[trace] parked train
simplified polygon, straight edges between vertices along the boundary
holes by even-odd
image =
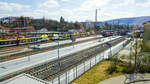
[[[116,35],[116,32],[111,30],[106,30],[102,32],[102,34],[104,37],[108,37],[111,36]]]
[[[10,39],[0,40],[0,47],[3,47],[16,45],[27,44],[31,43],[44,41],[48,40],[48,37],[46,36],[42,36],[38,37],[20,37],[22,38],[19,37],[14,39]]]
[[[40,36],[40,34],[36,36],[33,36],[36,34],[31,35],[27,37],[28,36],[22,36],[16,35],[15,38],[1,39],[0,40],[0,47],[3,47],[17,45],[28,44],[42,42],[50,40],[56,40],[60,39],[58,40],[62,39],[60,40],[70,39],[70,36],[73,35],[78,36],[76,37],[81,36],[84,34],[83,33],[79,33],[75,34],[71,33],[65,33],[57,32],[55,33],[49,33],[41,34]],[[84,35],[84,36],[88,36],[86,35]]]

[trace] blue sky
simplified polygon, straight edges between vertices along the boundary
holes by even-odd
[[[131,17],[145,16],[149,16],[150,14],[150,0],[0,0],[0,17],[13,16],[29,16],[35,18],[41,18],[44,16],[46,17],[44,18],[59,20],[59,19],[62,15],[64,17],[66,21],[94,21],[95,9],[100,8],[100,10],[98,10],[98,20],[101,21],[118,18]]]

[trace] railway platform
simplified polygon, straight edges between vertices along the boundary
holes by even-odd
[[[57,50],[58,49],[54,50],[38,54],[34,55],[33,55],[26,57],[21,58],[9,61],[0,63],[0,76],[1,78],[4,77],[11,75],[11,76],[17,73],[18,74],[20,74],[23,70],[27,70],[40,65],[44,64],[44,63],[52,61],[58,59],[58,55]],[[61,48],[59,54],[60,52],[60,58],[65,57],[73,53],[76,53],[82,50],[87,49],[91,47],[93,47],[109,41],[112,40],[114,40],[121,37],[118,36],[116,37],[109,39],[111,38],[105,38],[105,40],[101,42],[99,42],[99,40],[92,41],[88,42],[75,45],[75,47],[69,46],[70,47]]]
[[[28,56],[31,52],[31,54],[37,53],[36,50],[33,49],[37,49],[37,48],[44,51],[45,50],[51,50],[56,48],[58,44],[58,43],[54,42],[49,42],[51,43],[37,44],[40,45],[36,48],[34,47],[38,45],[33,45],[33,44],[28,46],[22,47],[23,46],[18,47],[20,46],[15,46],[1,49],[0,52],[0,62],[1,62],[14,59],[19,58],[26,56],[26,53]],[[103,36],[97,35],[99,36],[93,36],[82,38],[78,38],[74,44],[76,44],[92,40],[101,38]],[[71,45],[72,43],[72,41],[70,40],[62,40],[64,41],[59,41],[59,44],[60,46],[64,46]],[[41,50],[40,54],[42,52]]]

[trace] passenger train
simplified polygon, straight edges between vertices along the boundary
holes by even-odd
[[[33,43],[44,42],[50,40],[56,40],[60,39],[58,40],[62,39],[60,40],[70,39],[70,36],[73,35],[80,36],[84,34],[82,32],[80,35],[69,33],[62,33],[58,32],[56,33],[49,33],[43,34],[36,36],[34,36],[34,34],[30,36],[15,36],[15,38],[0,39],[0,47],[12,46],[17,45],[29,44]],[[83,35],[86,36],[88,35]]]

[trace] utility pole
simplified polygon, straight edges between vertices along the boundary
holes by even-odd
[[[114,21],[113,19],[112,29],[114,29]]]
[[[118,35],[119,35],[120,23],[119,19],[118,21],[118,28],[117,32],[118,30]]]
[[[97,26],[97,13],[98,9],[96,9],[95,12],[95,29]]]
[[[95,34],[97,30],[97,18],[98,10],[99,10],[101,9],[96,9],[95,12]]]
[[[129,60],[130,72],[129,70],[130,77],[129,78],[131,82],[132,80],[132,61],[131,63],[132,59],[132,39],[131,37],[131,41],[130,44],[131,42],[130,51],[130,60]]]
[[[130,32],[129,21],[127,24],[127,31]]]
[[[138,48],[138,42],[137,37],[137,33],[135,31],[135,71],[137,74],[137,60]]]
[[[59,39],[60,40],[59,38],[57,41],[58,45],[57,46],[58,50],[57,48],[58,61],[59,71],[61,71],[61,67],[60,58],[60,53],[59,55],[60,51],[59,49],[60,49]],[[60,76],[58,76],[58,84],[60,84]]]

